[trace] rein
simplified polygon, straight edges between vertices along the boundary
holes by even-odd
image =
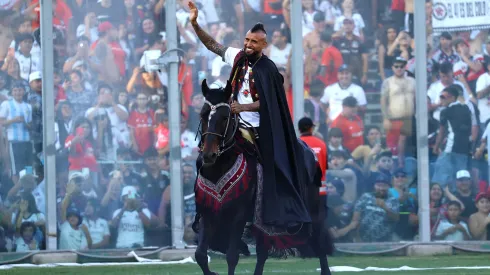
[[[204,145],[203,139],[208,135],[213,135],[218,137],[221,143],[219,144],[217,156],[221,155],[233,147],[236,143],[234,138],[240,124],[245,125],[247,130],[250,131],[258,160],[262,162],[262,157],[257,142],[258,134],[255,128],[248,122],[241,118],[240,114],[232,114],[230,104],[226,103],[219,103],[214,105],[207,100],[205,100],[205,104],[209,105],[212,112],[216,110],[221,107],[226,107],[229,111],[229,115],[227,121],[225,130],[223,134],[220,134],[212,132],[202,132],[202,124],[203,122],[201,117],[197,132],[195,138],[196,141],[199,134],[201,137],[199,148],[202,153]],[[233,119],[234,121],[232,134],[226,139],[228,130],[232,121]]]
[[[208,135],[212,135],[217,136],[220,140],[220,144],[218,147],[218,154],[217,152],[218,157],[230,149],[235,145],[235,139],[234,137],[238,129],[239,123],[237,122],[238,118],[238,114],[232,114],[230,104],[226,103],[219,103],[214,105],[207,100],[205,100],[205,104],[210,106],[212,112],[216,111],[218,108],[223,107],[228,108],[229,115],[227,119],[226,126],[224,133],[222,134],[212,132],[208,132],[208,131],[204,133],[201,131],[202,127],[202,118],[200,121],[199,127],[195,139],[196,139],[199,134],[201,135],[200,146],[200,150],[203,151],[204,144],[203,139]],[[236,122],[232,125],[233,130],[230,136],[227,137],[227,133],[233,120]]]

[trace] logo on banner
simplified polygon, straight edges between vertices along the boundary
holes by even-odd
[[[433,0],[432,22],[433,32],[454,31],[467,31],[487,29],[490,28],[490,6],[488,0]]]
[[[435,3],[433,7],[433,16],[438,20],[443,20],[446,18],[447,14],[447,10],[446,6],[442,3],[438,2],[439,3]]]

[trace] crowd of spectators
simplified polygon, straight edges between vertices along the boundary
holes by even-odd
[[[166,50],[165,0],[53,0],[55,124],[59,249],[90,249],[160,247],[171,244],[168,145],[169,135],[167,89],[169,78],[165,70],[149,71],[144,59],[147,53]],[[413,30],[413,0],[303,0],[303,39],[305,75],[305,113],[316,126],[312,134],[323,140],[328,150],[328,168],[326,178],[330,210],[330,231],[338,242],[367,242],[413,240],[417,238],[418,213],[416,167],[414,51]],[[452,33],[433,33],[430,27],[431,3],[426,0],[428,37],[427,53],[431,181],[431,224],[434,240],[486,240],[489,229],[490,196],[485,192],[488,184],[487,139],[489,135],[490,47],[487,30]],[[0,251],[22,251],[43,249],[46,217],[43,171],[42,86],[39,0],[2,0],[0,7]],[[196,135],[200,110],[204,103],[199,84],[204,78],[216,88],[224,85],[232,69],[199,42],[188,20],[187,0],[179,0],[177,14],[180,55],[178,79],[182,100],[182,109],[180,129],[184,193],[185,243],[194,244],[195,236],[190,228],[195,212],[193,185],[196,173],[194,164],[198,154]],[[259,20],[267,27],[269,46],[265,53],[273,60],[284,77],[284,87],[292,114],[291,25],[289,0],[195,0],[200,10],[198,21],[217,41],[227,46],[240,48],[247,29]],[[378,112],[383,120],[366,126],[366,114]]]

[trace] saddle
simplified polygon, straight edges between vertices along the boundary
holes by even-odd
[[[251,134],[251,130],[247,128],[239,128],[239,132],[240,131],[243,138],[252,144],[256,145],[255,144],[255,137]]]
[[[256,155],[259,161],[260,163],[262,159],[260,152],[259,147],[259,146],[256,140],[260,137],[259,136],[256,130],[252,127],[247,127],[247,125],[243,124],[242,123],[238,129],[240,133],[242,138],[247,142],[250,143],[251,146],[255,152]]]

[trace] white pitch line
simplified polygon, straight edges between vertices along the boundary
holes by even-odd
[[[329,269],[333,272],[351,272],[374,271],[415,271],[438,270],[475,270],[490,269],[490,266],[482,266],[462,267],[448,267],[426,268],[415,268],[407,266],[403,266],[398,268],[387,268],[375,267],[359,268],[347,266],[334,266]],[[319,267],[316,271],[320,271]]]
[[[84,264],[72,263],[43,264],[39,265],[31,264],[16,264],[0,266],[0,270],[5,270],[21,268],[28,268],[32,269],[41,268],[72,267],[90,267],[113,266],[142,266],[188,264],[193,264],[197,263],[190,257],[179,261],[173,261],[165,262],[157,260],[152,260],[139,257],[134,253],[129,254],[133,256],[140,262],[106,263],[88,263]],[[397,268],[389,268],[375,267],[359,268],[348,266],[333,266],[329,268],[334,273],[341,272],[355,272],[378,271],[417,271],[440,270],[475,270],[490,269],[490,266],[475,266],[467,267],[463,266],[457,267],[418,268],[404,266]],[[286,269],[283,270],[279,269],[275,269],[266,271],[269,273],[290,274],[298,272],[298,270],[293,271]],[[319,269],[308,269],[299,271],[299,272],[306,273],[317,274],[321,270]],[[248,269],[243,271],[237,271],[236,274],[253,274],[253,271]],[[194,272],[192,273],[182,273],[181,275],[201,274],[201,272]]]

